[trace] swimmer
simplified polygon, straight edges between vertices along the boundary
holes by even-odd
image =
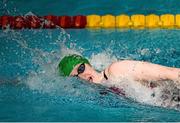
[[[152,81],[163,82],[163,80],[170,80],[176,82],[179,86],[180,82],[180,68],[176,68],[168,67],[156,64],[146,62],[130,60],[125,60],[112,63],[112,64],[101,72],[97,72],[91,65],[87,59],[79,55],[74,54],[72,55],[66,56],[60,61],[59,66],[59,71],[61,75],[66,76],[75,76],[87,81],[95,83],[100,84],[104,81],[112,81],[116,79],[116,78],[120,78],[127,77],[132,79],[145,85],[148,83],[146,82]]]
[[[85,58],[79,55],[74,54],[74,55],[65,56],[59,63],[59,73],[64,76],[72,76],[77,77],[90,82],[107,86],[107,90],[116,94],[122,96],[133,98],[137,100],[141,100],[141,102],[149,104],[153,103],[157,105],[165,107],[170,106],[177,108],[180,108],[180,68],[173,68],[147,62],[138,61],[130,60],[125,60],[114,62],[101,72],[99,72],[92,67],[89,61]],[[147,99],[154,100],[154,102],[149,101]],[[146,94],[146,98],[142,97]],[[140,89],[143,91],[139,93]],[[145,94],[139,94],[141,93],[147,93]],[[102,94],[107,94],[105,93],[99,93]],[[137,86],[141,88],[136,88]],[[132,95],[135,94],[136,96]],[[131,92],[128,91],[131,90]]]

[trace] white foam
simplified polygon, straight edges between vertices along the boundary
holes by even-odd
[[[102,70],[104,69],[112,63],[112,62],[117,61],[117,58],[111,54],[106,52],[101,52],[103,53],[93,54],[92,55],[90,59],[90,62],[96,69],[101,71]]]
[[[137,101],[141,103],[147,104],[155,106],[170,107],[176,108],[178,107],[174,107],[179,103],[171,101],[172,97],[172,94],[169,94],[167,99],[162,98],[163,95],[165,95],[165,90],[171,92],[174,87],[169,84],[169,82],[163,83],[165,84],[158,87],[152,88],[151,88],[144,85],[137,81],[135,81],[127,77],[123,77],[125,78],[117,78],[112,81],[104,82],[103,85],[105,86],[112,87],[114,86],[124,90],[125,92],[126,97],[128,97]]]
[[[35,14],[33,12],[30,11],[24,15],[26,16],[30,15],[28,16],[32,15],[30,16],[35,16]]]
[[[81,53],[75,49],[71,48],[73,49],[71,49],[62,44],[61,47],[61,51],[60,51],[62,59],[64,56],[65,56],[73,54],[76,54],[81,55]]]

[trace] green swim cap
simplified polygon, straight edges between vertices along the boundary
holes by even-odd
[[[65,56],[60,62],[58,66],[59,66],[59,73],[64,76],[69,76],[72,71],[77,64],[84,63],[90,64],[89,61],[85,58],[83,58],[83,57],[79,55],[73,54],[74,55]]]

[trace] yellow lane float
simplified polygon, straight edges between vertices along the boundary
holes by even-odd
[[[176,23],[176,27],[179,28],[180,28],[180,14],[177,14],[175,18]]]
[[[87,24],[86,27],[95,28],[97,28],[101,26],[100,23],[101,25],[101,16],[97,15],[90,15],[86,16],[87,20]]]
[[[104,28],[114,28],[115,26],[115,16],[111,15],[105,15],[101,17],[101,27]]]
[[[152,14],[151,15],[147,15],[145,18],[146,22],[145,20],[146,23],[145,24],[147,28],[158,28],[159,26],[159,24],[160,20],[158,15]]]
[[[87,18],[87,23],[86,27],[92,28],[96,27],[107,28],[128,28],[135,29],[152,28],[165,28],[169,29],[176,28],[180,28],[180,14],[175,15],[169,14],[164,14],[159,16],[155,14],[151,14],[147,15],[137,14],[129,16],[125,14],[123,14],[115,16],[108,14],[106,15],[101,16],[97,15],[88,15]]]
[[[175,22],[174,15],[170,14],[163,14],[165,15],[161,15],[160,18],[160,22],[161,22],[160,26],[163,28],[173,28],[175,26]]]
[[[145,17],[146,16],[142,15],[138,14],[140,15],[132,15],[131,18],[132,24],[133,26],[131,27],[136,28],[144,28],[145,26]]]
[[[119,28],[129,28],[132,24],[130,20],[130,17],[127,15],[118,15],[120,16],[116,16],[116,27]]]

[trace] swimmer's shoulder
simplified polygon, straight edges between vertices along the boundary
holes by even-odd
[[[114,62],[105,69],[105,71],[109,76],[114,75],[112,76],[117,77],[122,74],[126,73],[128,69],[131,65],[131,63],[132,65],[134,61],[132,60],[124,60],[120,61]]]

